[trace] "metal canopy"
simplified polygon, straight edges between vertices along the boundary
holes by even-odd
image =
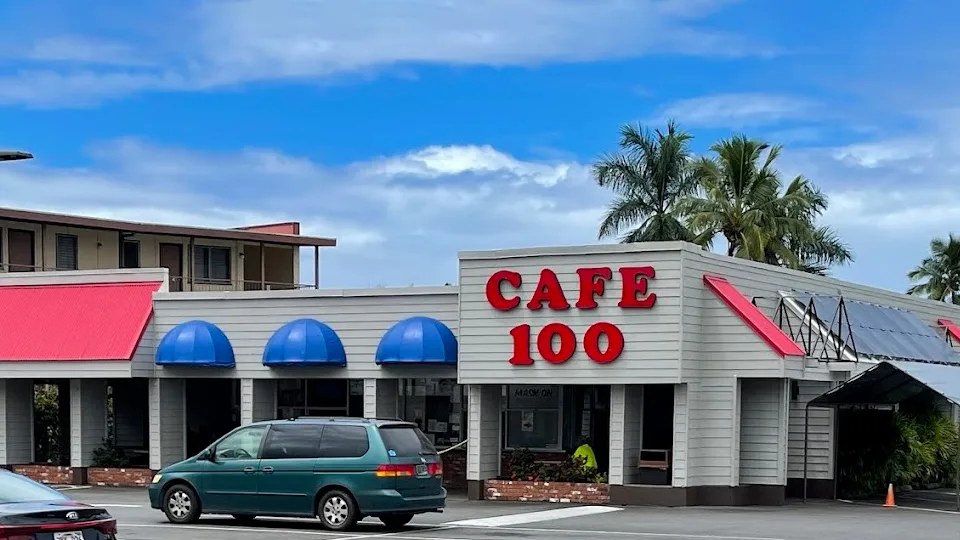
[[[817,407],[830,407],[840,405],[895,405],[929,390],[960,406],[960,366],[903,361],[895,362],[884,361],[845,382],[839,386],[810,401],[808,406]]]
[[[812,302],[814,309],[824,326],[829,326],[832,333],[846,342],[860,355],[880,360],[905,360],[931,363],[960,365],[960,356],[945,339],[911,312],[902,309],[846,299],[837,296],[817,295],[798,295],[796,299],[807,306]]]
[[[956,405],[960,405],[960,366],[956,365],[903,361],[882,361],[875,366],[850,379],[839,386],[808,402],[805,408],[803,462],[803,500],[807,500],[808,478],[807,469],[809,450],[809,415],[811,407],[827,408],[842,405],[895,405],[930,390]],[[955,481],[956,507],[960,512],[960,463],[958,463]],[[834,481],[834,498],[836,498],[837,483]],[[834,467],[834,478],[837,478],[836,461]]]

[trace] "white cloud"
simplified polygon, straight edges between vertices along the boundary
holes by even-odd
[[[483,146],[463,146],[451,147],[433,146],[401,156],[383,159],[366,167],[376,174],[388,176],[405,176],[435,179],[440,177],[470,173],[500,175],[521,182],[532,182],[548,187],[555,185],[571,175],[582,176],[586,174],[585,169],[569,162],[547,163],[524,162],[496,150],[488,145]]]
[[[184,16],[180,2],[171,2],[165,17],[162,4],[152,4],[154,20],[164,28],[136,28],[137,40],[121,43],[99,41],[83,35],[85,18],[72,20],[72,35],[42,35],[42,25],[26,37],[16,36],[16,43],[35,42],[22,58],[38,64],[0,77],[0,102],[41,106],[84,105],[138,91],[198,90],[253,81],[304,80],[383,69],[399,63],[506,66],[633,57],[654,53],[718,56],[769,55],[775,50],[732,34],[711,30],[703,25],[704,19],[736,0],[653,0],[572,2],[568,0],[353,0],[349,2],[314,0],[211,0],[195,4]],[[89,64],[65,71],[49,69],[50,61]],[[120,67],[146,57],[158,67],[152,69]]]
[[[71,169],[44,167],[38,162],[10,163],[0,168],[0,186],[4,206],[140,221],[226,227],[291,220],[301,221],[303,234],[337,237],[339,246],[324,251],[324,286],[436,284],[455,280],[457,250],[593,242],[606,194],[592,184],[583,166],[575,162],[538,162],[519,159],[488,147],[434,146],[405,154],[336,167],[266,149],[250,149],[229,153],[206,153],[153,145],[135,138],[104,141],[89,148],[90,166]],[[304,256],[304,276],[312,275],[312,257]]]
[[[775,123],[783,121],[808,118],[815,111],[817,104],[805,98],[783,95],[756,93],[730,93],[697,97],[675,101],[660,108],[650,122],[660,124],[674,118],[681,126],[692,127],[714,127],[737,128]]]

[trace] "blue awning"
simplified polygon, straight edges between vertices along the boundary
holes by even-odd
[[[169,331],[161,340],[157,348],[155,359],[156,365],[165,366],[213,367],[231,368],[235,366],[235,359],[234,352],[228,338],[220,328],[213,324],[202,320],[192,320],[180,324]]]
[[[839,405],[894,405],[926,392],[932,392],[955,404],[960,405],[960,366],[906,361],[883,361],[822,395],[810,401],[811,406],[827,407]]]
[[[263,365],[275,367],[302,366],[346,366],[346,354],[340,338],[331,327],[314,319],[305,318],[292,321],[279,328],[267,342],[263,356]]]
[[[445,324],[432,318],[420,316],[416,316],[397,323],[384,334],[376,352],[376,364],[433,364],[456,365],[458,349],[457,340],[453,333]]]
[[[933,328],[922,321],[913,313],[903,309],[852,300],[844,299],[846,319],[839,312],[840,296],[808,295],[797,295],[797,300],[808,306],[811,301],[822,324],[845,341],[859,355],[881,360],[905,360],[936,363],[960,364],[960,355]],[[847,333],[852,333],[852,341],[848,338]]]

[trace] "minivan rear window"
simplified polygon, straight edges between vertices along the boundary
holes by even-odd
[[[435,448],[417,427],[409,426],[384,426],[379,428],[380,433],[386,448],[389,451],[395,452],[396,457],[414,457],[426,454],[436,454],[437,452]]]

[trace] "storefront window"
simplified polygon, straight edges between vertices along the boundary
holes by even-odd
[[[363,416],[362,381],[343,379],[294,379],[294,380],[277,380],[277,418],[292,418],[302,416]]]
[[[455,445],[462,441],[466,430],[466,402],[465,387],[457,384],[455,379],[402,379],[400,383],[400,409],[404,420],[415,422],[434,445],[439,448],[443,448]]]
[[[526,448],[538,450],[556,450],[561,449],[562,393],[559,385],[507,385],[507,405],[505,413],[505,447],[510,448]]]

